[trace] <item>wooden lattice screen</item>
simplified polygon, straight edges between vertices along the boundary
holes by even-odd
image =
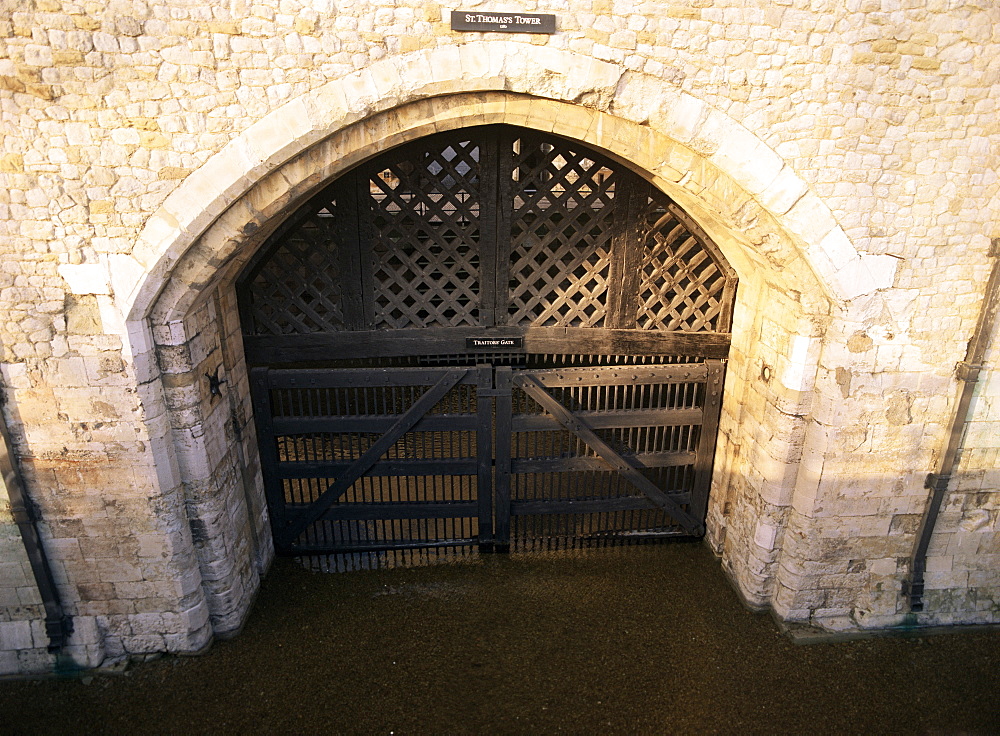
[[[384,355],[386,348],[374,348],[379,335],[418,328],[448,328],[468,335],[484,328],[506,331],[585,328],[661,334],[680,333],[726,336],[712,345],[727,345],[737,278],[717,247],[678,206],[634,171],[581,144],[552,135],[509,126],[479,126],[430,136],[379,155],[337,179],[295,213],[255,257],[240,280],[240,302],[249,356],[260,363],[287,358],[308,344],[302,337],[364,332],[352,345]]]
[[[577,146],[556,145],[542,137],[522,136],[516,141],[512,174],[513,190],[513,211],[510,240],[509,322],[514,325],[605,327],[612,262],[613,240],[625,215],[617,194],[620,173]]]
[[[359,206],[367,230],[365,240],[370,246],[374,294],[374,320],[376,329],[396,329],[412,327],[477,325],[479,321],[481,210],[482,201],[479,142],[473,140],[462,140],[432,149],[418,148],[403,156],[384,158],[384,168],[367,175],[368,193]]]
[[[271,249],[268,258],[260,262],[247,298],[243,300],[248,309],[253,332],[257,334],[285,335],[344,330],[341,277],[344,269],[341,259],[345,251],[342,239],[342,228],[335,225],[335,215],[338,211],[336,199],[316,199],[303,217],[294,218],[295,226],[287,229],[278,246]]]

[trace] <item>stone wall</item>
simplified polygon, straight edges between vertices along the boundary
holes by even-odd
[[[49,664],[45,652],[48,645],[44,624],[45,614],[37,587],[34,582],[29,561],[17,527],[9,511],[10,505],[5,481],[0,476],[0,673],[45,671]]]
[[[710,231],[740,273],[741,285],[709,518],[709,538],[747,600],[785,618],[834,628],[997,621],[1000,590],[997,340],[991,348],[956,481],[931,546],[925,612],[912,621],[900,593],[918,519],[927,501],[923,477],[937,467],[957,394],[953,365],[962,358],[982,300],[997,201],[1000,12],[990,0],[669,0],[662,2],[548,0],[487,6],[557,14],[559,32],[551,36],[451,33],[442,6],[425,2],[116,0],[85,2],[33,0],[0,14],[0,363],[9,424],[64,601],[77,623],[72,646],[80,664],[163,651],[193,651],[240,626],[272,553],[260,487],[247,386],[231,286],[235,272],[278,219],[323,180],[386,145],[444,127],[492,121],[542,126],[611,150],[647,173]],[[12,526],[0,517],[0,673],[56,666],[41,649],[37,605]],[[204,377],[220,367],[227,384],[213,396]]]
[[[1000,433],[1000,372],[994,369],[983,375],[975,393],[970,419],[964,428],[963,448],[950,492],[946,499],[929,549],[928,570],[925,576],[926,604],[933,617],[943,623],[955,621],[995,622],[1000,611],[1000,597],[997,590],[997,571],[1000,567],[1000,522],[1000,456],[998,452]],[[994,338],[985,360],[986,365],[996,367],[1000,358],[1000,339]]]
[[[166,404],[171,417],[173,441],[184,482],[184,503],[214,632],[222,636],[237,631],[273,553],[267,519],[260,501],[263,497],[248,388],[239,334],[238,313],[233,302],[225,306],[216,292],[195,310],[188,321],[156,332],[158,362],[163,372]],[[213,392],[209,375],[225,382]],[[228,353],[222,345],[231,346]]]

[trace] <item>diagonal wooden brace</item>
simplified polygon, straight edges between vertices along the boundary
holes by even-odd
[[[578,437],[598,454],[611,468],[619,473],[629,482],[648,497],[658,506],[694,536],[704,534],[704,526],[702,522],[691,515],[647,478],[603,440],[582,420],[556,401],[533,376],[519,375],[514,378],[516,384],[548,412],[564,427]]]
[[[318,519],[362,476],[408,431],[464,377],[469,369],[456,369],[447,372],[431,387],[364,453],[348,468],[297,518],[289,520],[287,528],[283,531],[285,544],[290,546],[298,535]]]

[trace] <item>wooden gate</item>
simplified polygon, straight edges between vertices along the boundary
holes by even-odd
[[[508,126],[480,126],[434,135],[385,152],[329,183],[285,221],[246,267],[238,283],[244,346],[251,373],[263,470],[278,547],[291,554],[367,550],[558,545],[586,541],[647,539],[702,532],[737,278],[711,239],[677,205],[635,172],[601,153],[554,135]]]
[[[349,554],[472,546],[493,550],[545,548],[702,535],[714,444],[713,440],[722,383],[722,361],[694,363],[531,369],[502,366],[301,370],[254,368],[252,382],[265,482],[278,550],[288,554]]]
[[[525,549],[575,546],[582,542],[624,542],[703,534],[722,383],[722,362],[717,360],[708,363],[524,370],[497,369],[498,402],[496,444],[497,543]]]
[[[413,368],[350,370],[252,370],[252,382],[265,485],[277,549],[285,553],[340,553],[423,547],[459,546],[488,541],[491,536],[490,476],[491,410],[487,391],[492,379],[489,367],[479,368]]]

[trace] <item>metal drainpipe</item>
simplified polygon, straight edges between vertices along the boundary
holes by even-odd
[[[72,619],[65,614],[46,554],[37,527],[37,513],[25,493],[21,475],[11,448],[10,436],[2,410],[4,398],[0,390],[0,469],[8,494],[13,518],[19,529],[27,554],[36,584],[42,599],[45,612],[45,626],[49,642],[48,651],[55,653],[61,652],[73,630]]]
[[[903,593],[909,597],[909,606],[911,613],[923,611],[924,575],[926,570],[927,552],[940,510],[961,451],[965,425],[970,418],[971,403],[987,348],[993,331],[1000,302],[1000,238],[993,238],[989,254],[994,261],[976,327],[967,349],[965,360],[957,365],[956,374],[962,385],[958,402],[953,417],[947,446],[940,463],[938,472],[929,474],[924,487],[932,491],[929,503],[918,530],[917,541],[911,561],[909,582],[904,582]]]

